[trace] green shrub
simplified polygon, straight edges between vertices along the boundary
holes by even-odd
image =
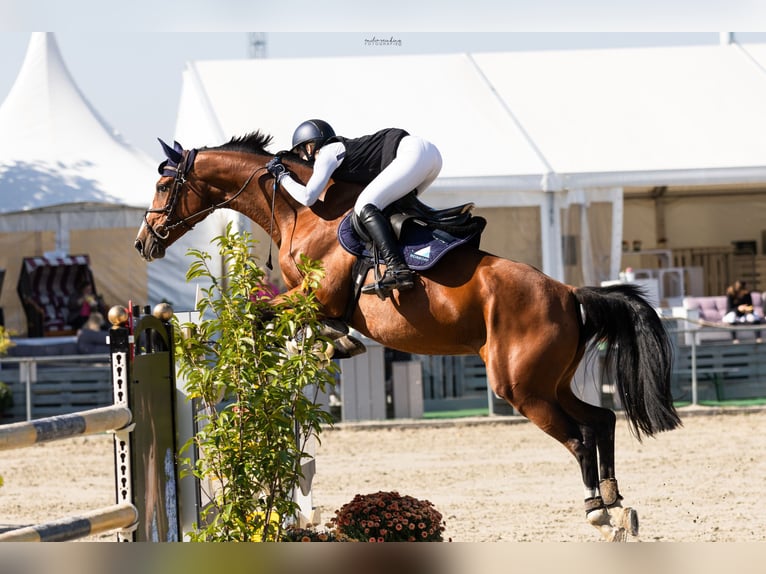
[[[183,460],[185,468],[204,484],[212,484],[211,505],[206,509],[191,538],[198,541],[235,541],[280,540],[285,526],[298,511],[291,495],[299,480],[301,464],[307,461],[306,442],[311,435],[318,436],[324,423],[332,423],[330,415],[315,404],[312,395],[334,383],[335,366],[322,352],[330,343],[312,334],[319,332],[318,303],[315,294],[323,274],[319,264],[303,259],[297,264],[304,278],[301,289],[276,305],[271,299],[265,274],[251,257],[253,242],[251,235],[233,233],[230,225],[225,235],[215,239],[227,270],[226,277],[219,277],[210,267],[211,255],[198,249],[189,251],[195,259],[187,274],[187,280],[206,278],[212,286],[204,290],[197,309],[202,319],[198,324],[179,325],[181,332],[187,335],[177,339],[178,372],[186,378],[188,395],[202,402],[201,430],[181,451],[195,446],[202,454],[192,468],[189,457]],[[290,353],[286,348],[287,339],[292,340]]]

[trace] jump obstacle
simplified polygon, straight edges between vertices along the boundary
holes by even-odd
[[[186,442],[198,429],[194,414],[197,407],[185,398],[183,381],[176,381],[173,343],[172,308],[161,303],[150,313],[149,309],[113,307],[108,314],[112,326],[109,333],[114,405],[79,412],[0,426],[0,451],[28,447],[39,443],[105,432],[114,432],[114,448],[116,501],[114,505],[47,523],[0,532],[0,541],[68,541],[115,530],[119,541],[175,542],[183,540],[183,533],[191,530],[193,523],[199,521],[199,510],[209,502],[202,494],[199,483],[191,477],[179,479],[177,463],[177,445]],[[302,477],[292,496],[300,509],[297,521],[299,525],[318,521],[312,505],[311,485],[315,469],[313,458],[302,466]],[[178,313],[181,324],[198,320],[197,313]],[[313,457],[316,442],[313,436],[306,448]]]
[[[0,541],[66,541],[115,530],[119,541],[143,541],[168,542],[181,540],[177,466],[175,366],[173,352],[172,308],[161,303],[151,315],[148,309],[113,307],[108,314],[112,327],[109,331],[114,405],[70,414],[0,426],[0,451],[31,446],[39,443],[105,432],[114,432],[115,482],[116,500],[114,505],[43,524],[15,529],[0,533]]]

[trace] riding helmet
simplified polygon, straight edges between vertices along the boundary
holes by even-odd
[[[293,135],[292,142],[292,149],[295,150],[300,146],[313,141],[317,150],[329,140],[336,135],[334,130],[326,121],[319,119],[311,119],[303,122],[297,127]]]

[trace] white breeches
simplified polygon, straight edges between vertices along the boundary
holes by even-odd
[[[413,190],[419,195],[432,184],[440,172],[442,165],[442,159],[439,151],[432,143],[417,136],[408,135],[401,140],[397,148],[396,157],[360,194],[353,208],[358,216],[364,205],[372,204],[380,209],[384,208]]]

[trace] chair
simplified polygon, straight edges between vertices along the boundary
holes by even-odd
[[[88,255],[72,255],[60,257],[27,257],[22,260],[22,268],[17,287],[17,292],[22,303],[27,319],[27,337],[71,335],[75,332],[72,326],[68,322],[69,311],[68,306],[69,299],[82,284],[91,284],[95,295],[96,292]]]

